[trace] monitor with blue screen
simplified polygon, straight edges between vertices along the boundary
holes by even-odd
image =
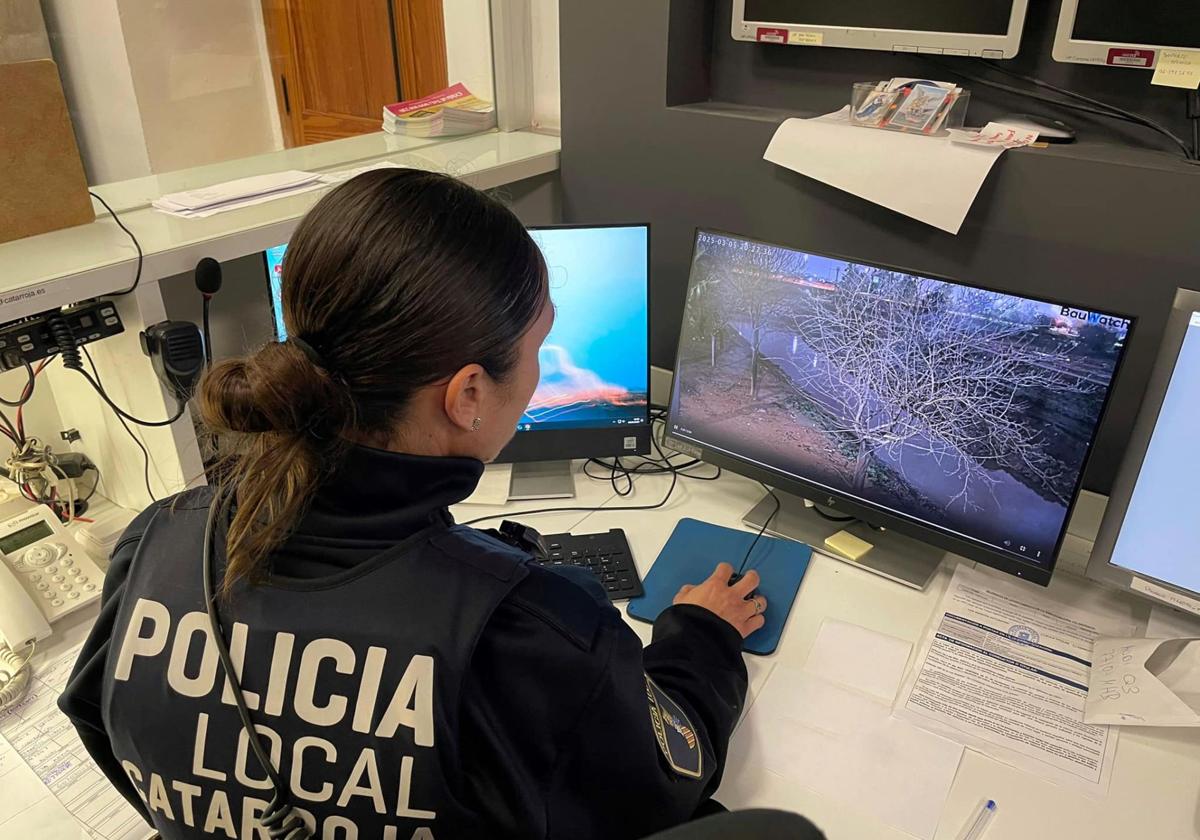
[[[649,228],[645,224],[629,225],[530,227],[530,233],[546,257],[551,298],[556,308],[555,324],[540,350],[541,380],[514,438],[497,460],[517,462],[648,453],[649,449],[649,352],[648,344]],[[280,303],[286,243],[266,250],[264,257],[276,336],[281,341],[287,338]]]
[[[1179,290],[1167,327],[1157,363],[1151,376],[1129,447],[1114,486],[1089,564],[1088,575],[1200,614],[1200,568],[1195,547],[1200,544],[1200,521],[1197,517],[1196,480],[1200,473],[1200,436],[1196,420],[1200,415],[1200,291]]]

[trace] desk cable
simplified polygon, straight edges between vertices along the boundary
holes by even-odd
[[[108,296],[117,297],[127,295],[133,292],[139,287],[143,269],[144,255],[139,242],[136,237],[107,202],[96,192],[89,190],[89,195],[100,203],[110,215],[115,223],[130,239],[136,251],[137,259],[134,279],[131,285],[122,291],[112,293]]]
[[[1188,162],[1196,162],[1200,153],[1200,149],[1194,150],[1180,137],[1157,121],[1142,115],[1049,83],[1039,78],[1016,72],[996,63],[981,60],[980,64],[986,68],[1052,92],[1059,96],[1051,96],[989,79],[974,73],[962,70],[958,65],[932,59],[926,59],[932,64],[957,76],[991,88],[1029,99],[1106,118],[1122,120],[1149,128],[1169,139],[1182,151],[1184,160]]]
[[[615,493],[623,497],[632,494],[634,477],[640,475],[671,475],[671,484],[663,498],[657,502],[648,505],[592,506],[569,506],[505,512],[475,518],[459,524],[470,526],[497,519],[515,519],[535,515],[572,512],[591,513],[603,511],[620,512],[654,510],[665,506],[675,491],[680,478],[708,481],[714,481],[720,477],[722,471],[717,466],[713,475],[698,475],[689,471],[704,464],[701,460],[693,458],[682,464],[671,461],[682,453],[666,454],[654,433],[654,424],[659,424],[660,430],[665,428],[665,407],[653,406],[651,442],[659,457],[638,456],[643,460],[630,465],[615,457],[611,462],[600,459],[591,459],[584,464],[584,474],[594,480],[607,480],[611,482]],[[610,471],[608,476],[594,474],[588,470],[588,465],[597,465]],[[622,477],[628,482],[624,490],[619,489],[619,481]]]

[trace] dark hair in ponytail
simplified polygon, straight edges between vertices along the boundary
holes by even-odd
[[[321,481],[340,464],[348,439],[376,439],[391,433],[416,389],[447,379],[467,364],[478,363],[496,380],[504,381],[516,361],[519,340],[537,318],[548,296],[543,255],[515,216],[499,202],[451,177],[417,170],[387,169],[366,172],[331,191],[304,217],[289,244],[283,266],[282,313],[289,336],[301,340],[269,344],[252,355],[219,363],[204,377],[199,390],[200,415],[221,446],[213,477],[221,493],[231,494],[236,504],[227,539],[226,593],[238,579],[260,580],[270,554],[289,536]]]

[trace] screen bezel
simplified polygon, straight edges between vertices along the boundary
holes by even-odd
[[[745,0],[734,0],[731,27],[731,34],[734,40],[756,42],[758,28],[780,29],[800,33],[815,33],[821,36],[821,44],[800,44],[810,46],[867,49],[894,52],[916,52],[921,50],[937,54],[983,56],[985,51],[999,51],[1002,55],[993,57],[1012,58],[1018,54],[1028,7],[1028,0],[1014,0],[1007,33],[1003,35],[941,32],[924,30],[873,29],[857,27],[839,27],[747,20],[745,16]],[[910,47],[912,50],[903,50],[896,47]],[[947,53],[946,49],[963,51]]]
[[[1114,369],[1112,381],[1091,437],[1049,562],[1044,566],[945,529],[828,487],[714,449],[704,443],[687,438],[676,438],[672,431],[679,381],[678,374],[673,378],[666,422],[666,441],[669,446],[673,439],[683,441],[682,451],[696,455],[705,461],[753,479],[792,495],[817,500],[821,504],[874,525],[894,529],[900,533],[1041,585],[1048,585],[1056,565],[1082,486],[1083,476],[1094,453],[1096,438],[1110,408],[1128,352],[1129,342],[1136,328],[1136,317],[1105,308],[1105,313],[1126,319],[1130,322],[1125,341],[1126,347]],[[691,289],[696,245],[701,234],[712,234],[769,246],[801,251],[812,255],[898,272],[966,287],[1020,297],[1027,296],[979,284],[965,282],[944,276],[798,246],[782,245],[711,228],[696,228],[687,289]],[[1084,304],[1051,297],[1038,297],[1033,299],[1057,305],[1088,309]],[[674,370],[678,373],[684,344],[682,328],[677,345]]]
[[[1105,42],[1074,39],[1073,33],[1080,0],[1062,0],[1052,53],[1053,59],[1058,62],[1098,65],[1137,70],[1152,70],[1156,67],[1159,52],[1163,50],[1187,50],[1200,51],[1200,47],[1193,48],[1123,42],[1119,41]],[[1146,65],[1109,63],[1109,54],[1112,49],[1140,50],[1149,51],[1153,53]]]
[[[535,427],[528,431],[519,431],[495,459],[494,463],[516,463],[584,458],[646,455],[651,449],[649,342],[650,338],[652,286],[650,281],[651,269],[652,230],[650,223],[636,222],[618,222],[598,224],[581,224],[577,223],[526,227],[531,232],[550,230],[632,228],[644,228],[646,233],[646,370],[647,398],[644,415],[639,423],[632,425],[595,428],[539,429]],[[635,448],[625,448],[626,438],[635,438]]]
[[[1112,563],[1111,558],[1133,494],[1178,358],[1193,312],[1200,312],[1200,291],[1178,289],[1162,340],[1129,441],[1108,501],[1086,570],[1087,578],[1128,590],[1135,578],[1146,580],[1186,597],[1200,598],[1200,592],[1193,592],[1166,581]]]

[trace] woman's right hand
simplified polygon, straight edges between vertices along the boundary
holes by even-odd
[[[729,623],[745,638],[765,624],[763,615],[767,606],[766,598],[760,594],[748,599],[760,582],[759,574],[751,569],[733,587],[727,584],[734,571],[730,563],[720,563],[710,577],[698,585],[684,585],[674,599],[673,604],[691,604],[702,607],[714,613]]]

